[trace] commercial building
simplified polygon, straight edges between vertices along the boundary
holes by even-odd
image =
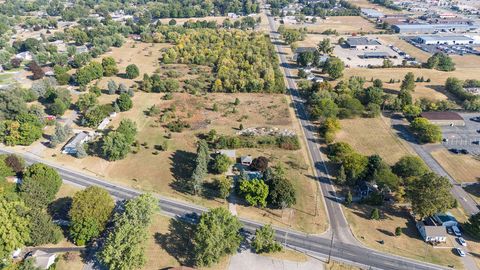
[[[473,44],[474,42],[475,41],[471,38],[463,35],[422,35],[424,36],[419,36],[415,38],[416,42],[421,44],[432,45],[442,44],[447,45],[462,45]]]
[[[447,112],[434,111],[430,112],[424,112],[420,115],[427,119],[433,124],[441,126],[465,126],[465,122],[464,120],[458,113],[454,112]]]
[[[373,49],[377,47],[379,45],[381,45],[379,41],[373,39],[369,39],[366,37],[352,37],[347,39],[345,43],[349,48],[358,49]]]
[[[427,33],[448,32],[466,32],[477,29],[476,25],[460,24],[396,24],[392,25],[392,29],[397,33]]]

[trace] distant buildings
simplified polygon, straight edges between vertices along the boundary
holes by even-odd
[[[421,44],[432,45],[442,44],[447,45],[462,45],[473,44],[474,42],[475,41],[471,38],[463,35],[427,35],[429,36],[423,35],[424,36],[419,36],[415,38],[416,42]]]
[[[361,13],[365,16],[369,18],[376,18],[376,19],[384,17],[385,15],[381,12],[377,10],[373,9],[366,8],[362,8],[361,11]]]
[[[427,33],[450,32],[466,32],[477,29],[476,25],[464,24],[429,24],[413,23],[411,24],[398,24],[392,25],[392,29],[397,33],[405,33],[409,34],[414,33]]]

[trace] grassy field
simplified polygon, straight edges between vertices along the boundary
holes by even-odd
[[[404,11],[398,11],[390,9],[380,5],[374,4],[367,0],[351,0],[350,2],[355,5],[361,8],[370,8],[375,9],[386,14],[397,14],[404,13]]]
[[[0,84],[6,84],[11,82],[11,80],[12,74],[0,74]]]
[[[437,161],[453,178],[459,182],[477,182],[480,177],[480,162],[469,155],[456,155],[452,154],[445,149],[431,152],[432,155]]]
[[[56,265],[56,269],[59,270],[82,270],[84,266],[84,264],[81,257],[79,252],[71,252],[71,256],[70,254],[68,260],[62,255],[64,254],[59,254],[59,259]]]
[[[321,33],[329,29],[335,30],[340,34],[352,34],[360,32],[376,32],[375,25],[367,20],[359,16],[332,16],[325,19],[317,18],[317,23],[286,23],[285,26],[288,27],[300,28],[306,27],[309,32]]]
[[[365,155],[379,154],[388,164],[392,165],[402,157],[409,154],[414,154],[413,150],[406,144],[402,142],[392,130],[391,130],[388,118],[381,118],[367,118],[345,119],[341,120],[341,131],[339,131],[336,137],[336,141],[347,142],[357,151]]]
[[[293,113],[286,95],[253,94],[231,94],[211,93],[206,96],[195,96],[181,93],[175,94],[173,100],[162,100],[162,94],[137,92],[133,99],[134,106],[132,110],[120,114],[110,123],[115,128],[124,117],[136,121],[138,132],[137,139],[143,145],[136,154],[131,153],[123,160],[112,162],[93,156],[82,159],[60,154],[61,145],[54,149],[45,148],[42,155],[63,165],[125,185],[146,191],[154,192],[210,207],[226,205],[223,200],[189,195],[175,185],[177,179],[184,179],[190,177],[191,167],[195,154],[197,135],[215,129],[220,134],[235,134],[240,124],[246,127],[273,127],[295,131],[300,135],[298,123],[291,118]],[[282,164],[286,168],[289,178],[297,190],[297,204],[291,209],[283,211],[277,210],[265,210],[239,205],[236,209],[240,216],[252,218],[264,222],[314,233],[323,232],[328,226],[321,200],[317,200],[317,183],[312,180],[313,171],[309,164],[304,145],[302,150],[292,151],[268,148],[263,149],[238,149],[237,156],[249,154],[255,157],[261,155],[268,157],[272,164]],[[173,133],[169,140],[164,136],[169,132],[159,120],[159,117],[147,117],[144,112],[154,104],[162,109],[171,108],[174,104],[176,117],[190,124],[191,128],[179,133]],[[154,146],[168,140],[168,151],[155,151]],[[110,101],[114,96],[103,95],[102,104]],[[240,103],[233,112],[235,98],[239,98]],[[213,104],[217,104],[219,111],[212,111]],[[42,142],[38,142],[28,149],[38,147]],[[211,174],[208,179],[216,177]]]
[[[463,269],[463,265],[458,257],[452,252],[453,242],[453,238],[449,237],[447,243],[439,247],[434,248],[433,246],[427,244],[421,239],[413,221],[408,218],[407,212],[396,209],[396,210],[381,209],[381,221],[370,220],[369,216],[372,208],[364,205],[355,205],[350,208],[345,208],[345,214],[352,230],[357,239],[367,246],[374,249],[436,264],[445,266],[454,265],[456,269]],[[394,233],[397,226],[402,228],[402,235],[396,237]],[[385,242],[383,244],[379,243],[381,239]]]

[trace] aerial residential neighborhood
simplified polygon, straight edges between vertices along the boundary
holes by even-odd
[[[342,270],[377,269],[389,270],[480,269],[480,1],[470,0],[395,1],[391,0],[177,0],[138,1],[0,0],[0,257],[0,269],[15,270],[153,270],[157,269],[266,270],[289,269]]]

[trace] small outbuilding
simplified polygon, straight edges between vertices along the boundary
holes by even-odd
[[[465,126],[465,122],[463,118],[458,113],[449,111],[434,111],[430,112],[422,112],[421,117],[428,119],[431,123],[436,125],[443,126]]]
[[[440,214],[436,214],[433,216],[434,220],[440,224],[445,227],[457,226],[458,224],[458,222],[455,217],[448,213],[438,213]]]
[[[57,255],[53,253],[48,253],[41,250],[37,250],[32,253],[31,257],[33,260],[33,265],[37,268],[42,269],[46,269],[50,268],[50,266],[54,264],[56,259]]]
[[[434,244],[443,243],[447,242],[446,241],[447,235],[445,227],[441,226],[427,225],[422,221],[417,221],[416,226],[420,234],[425,241],[426,242]]]
[[[253,160],[252,156],[248,155],[246,156],[241,156],[240,159],[240,163],[245,166],[250,166]]]
[[[236,150],[233,150],[225,149],[223,150],[219,150],[215,153],[219,154],[224,155],[233,160],[236,160]]]

